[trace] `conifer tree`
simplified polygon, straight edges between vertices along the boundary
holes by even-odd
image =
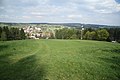
[[[2,41],[6,41],[7,39],[7,35],[5,31],[2,31],[1,35],[1,39]]]

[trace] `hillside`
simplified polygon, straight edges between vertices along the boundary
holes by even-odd
[[[120,78],[120,44],[116,43],[103,42],[95,41],[67,40],[20,40],[18,41],[12,41],[0,42],[0,80],[119,80]]]

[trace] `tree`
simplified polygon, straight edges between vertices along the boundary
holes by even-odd
[[[120,40],[120,28],[115,28],[114,31],[114,40],[116,41]]]
[[[56,30],[55,33],[55,37],[58,39],[63,39],[61,37],[60,30]]]
[[[81,37],[81,30],[80,29],[76,31],[76,35],[79,40]]]
[[[107,41],[114,41],[115,39],[114,35],[115,29],[113,28],[109,28],[111,29],[107,29],[109,33],[109,37],[108,37]]]
[[[55,39],[55,37],[53,33],[51,31],[50,33],[50,39]]]
[[[107,39],[109,36],[109,34],[106,29],[100,29],[102,30],[97,30],[97,40],[107,40]]]
[[[77,35],[75,34],[74,34],[69,38],[72,39],[77,39]]]
[[[62,28],[64,29],[56,30],[55,35],[57,39],[66,39],[67,35],[67,29],[66,28]]]
[[[73,37],[76,38],[77,37],[76,34],[77,33],[75,29],[62,28],[64,29],[56,30],[56,31],[55,35],[57,39],[72,39]]]
[[[8,41],[9,39],[9,33],[10,35],[8,26],[4,26],[2,29],[2,32],[3,30],[6,34],[7,38]]]
[[[93,32],[90,32],[90,38],[91,40],[95,40],[97,36],[96,32],[95,31],[91,31]]]
[[[90,31],[87,31],[84,36],[85,37],[83,38],[88,40],[90,37]]]
[[[25,39],[25,34],[23,28],[21,28],[20,33],[20,37],[21,39]]]
[[[66,32],[67,36],[67,39],[71,39],[76,38],[75,35],[76,37],[76,33],[75,29],[67,29],[67,34]]]
[[[13,27],[11,28],[10,29],[10,40],[15,40],[16,38],[16,31],[14,27]]]
[[[7,35],[5,31],[2,31],[1,35],[1,39],[2,41],[6,41],[7,39]]]
[[[3,38],[1,40],[5,41],[8,40],[16,40],[25,39],[26,37],[23,29],[21,28],[22,29],[11,27],[13,28],[8,28],[8,26],[5,26],[1,28],[0,26],[0,38]]]
[[[0,37],[1,39],[2,28],[0,26]]]
[[[15,37],[15,40],[20,40],[22,38],[21,34],[21,30],[20,32],[19,28],[15,28],[15,35],[14,33]]]

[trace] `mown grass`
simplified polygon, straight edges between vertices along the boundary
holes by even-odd
[[[103,42],[95,41],[67,40],[23,40],[21,41],[14,41],[0,42],[0,80],[119,80],[120,78],[120,44],[116,43]]]

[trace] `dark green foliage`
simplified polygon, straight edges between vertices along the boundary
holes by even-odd
[[[109,28],[111,29],[107,29],[109,33],[109,36],[108,41],[118,41],[119,43],[120,39],[120,28]]]
[[[15,40],[16,35],[15,37],[16,34],[15,33],[15,28],[10,28],[10,40]]]
[[[2,28],[0,26],[0,37],[1,39]]]
[[[7,35],[5,31],[2,31],[1,36],[1,41],[6,41],[7,39]]]
[[[2,29],[2,32],[3,30],[6,34],[7,38],[8,41],[9,37],[9,31],[8,26],[4,26]]]
[[[25,39],[26,38],[25,35],[24,31],[21,27],[20,34],[20,39]]]
[[[4,40],[18,40],[25,39],[25,34],[23,29],[21,28],[22,29],[11,27],[13,28],[9,28],[6,26],[2,27],[0,27],[0,36],[1,40],[2,40],[6,39]],[[3,38],[3,39],[2,39],[2,38]]]

